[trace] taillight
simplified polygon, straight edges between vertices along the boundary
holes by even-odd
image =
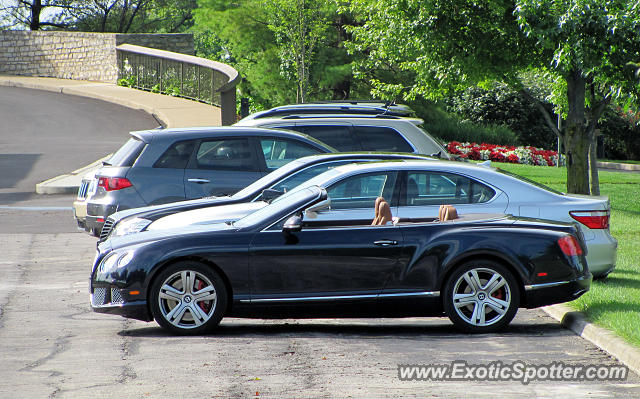
[[[610,214],[608,210],[606,211],[573,211],[569,212],[572,218],[591,229],[605,229],[609,228],[609,222]]]
[[[557,241],[560,248],[565,255],[570,256],[578,256],[583,254],[583,250],[578,241],[573,235],[567,235],[562,237]]]
[[[106,191],[110,191],[123,189],[132,186],[132,184],[129,180],[125,178],[111,177],[100,177],[98,181],[98,186],[103,187]]]

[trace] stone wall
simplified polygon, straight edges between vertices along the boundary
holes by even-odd
[[[0,31],[0,73],[16,75],[50,77],[80,80],[100,81],[114,83],[117,79],[117,65],[116,46],[124,43],[188,54],[194,54],[193,36],[189,34],[112,34],[77,32],[14,31]]]

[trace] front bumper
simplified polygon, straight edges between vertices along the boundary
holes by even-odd
[[[94,287],[93,291],[90,295],[91,306],[93,311],[99,313],[116,314],[127,318],[131,318],[144,321],[149,321],[153,320],[149,311],[146,300],[127,300],[127,295],[124,290],[111,286],[113,287]]]
[[[531,285],[525,286],[525,308],[533,308],[571,301],[576,299],[588,291],[593,278],[592,273],[586,275],[573,280],[558,282]]]

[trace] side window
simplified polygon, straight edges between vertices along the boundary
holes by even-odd
[[[384,173],[375,173],[363,175],[353,176],[336,183],[327,190],[328,196],[331,201],[331,209],[371,208],[373,210],[376,198],[381,196],[385,198],[388,202],[392,202],[392,196],[396,178],[396,172],[386,172]]]
[[[182,141],[174,143],[160,156],[153,166],[155,168],[169,168],[182,169],[186,168],[188,162],[192,154],[195,142],[193,140],[189,141]]]
[[[314,177],[328,170],[336,167],[342,165],[353,162],[354,161],[349,160],[336,162],[325,163],[309,167],[294,174],[279,182],[271,188],[282,192],[288,191]]]
[[[409,172],[407,177],[406,198],[406,205],[411,206],[453,204],[458,204],[481,203],[488,201],[495,196],[495,191],[491,188],[483,184],[472,179],[454,174],[441,172]]]
[[[305,127],[303,132],[333,147],[342,152],[354,151],[358,151],[362,150],[360,143],[357,142],[351,134],[349,126],[328,125],[322,126],[315,126],[313,125]]]
[[[248,139],[243,138],[239,139],[228,139],[210,140],[201,142],[197,150],[195,168],[200,169],[242,171],[257,171],[259,169],[255,162]]]
[[[260,139],[260,144],[266,163],[267,169],[274,170],[294,160],[305,156],[319,154],[321,151],[309,145],[291,140],[283,139]]]
[[[399,132],[392,128],[372,126],[356,126],[354,130],[357,137],[362,144],[363,150],[378,151],[401,152],[414,152],[414,150],[411,146],[402,136]]]

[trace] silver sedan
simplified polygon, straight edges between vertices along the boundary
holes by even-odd
[[[394,217],[404,220],[438,218],[440,205],[450,204],[456,207],[458,214],[475,213],[502,213],[528,217],[576,223],[580,227],[588,248],[587,260],[590,270],[595,276],[603,277],[610,273],[615,266],[617,250],[617,240],[611,236],[609,229],[610,205],[608,198],[564,194],[498,169],[487,166],[447,161],[391,161],[362,164],[349,164],[332,169],[313,178],[293,190],[313,185],[326,186],[329,198],[328,207],[305,216],[319,220],[372,220],[374,216],[374,205],[376,197],[384,197],[390,205]],[[159,219],[148,226],[148,230],[172,228],[191,223],[202,224],[236,219],[240,215],[253,212],[256,208],[256,203],[243,210],[239,203],[226,218],[227,209],[205,209],[183,212]]]

